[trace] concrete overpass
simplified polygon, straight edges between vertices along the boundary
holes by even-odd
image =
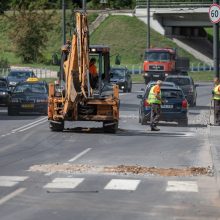
[[[150,12],[150,18],[151,28],[163,35],[165,35],[173,39],[178,45],[186,50],[204,62],[209,64],[213,64],[212,55],[213,48],[212,43],[208,40],[207,35],[204,29],[206,27],[211,27],[213,26],[209,19],[208,11],[209,9],[209,4],[204,5],[206,6],[200,7],[186,7],[186,5],[183,7],[171,7],[167,8],[165,7],[155,8],[151,7]],[[147,23],[147,8],[140,7],[136,7],[135,14],[138,18]]]

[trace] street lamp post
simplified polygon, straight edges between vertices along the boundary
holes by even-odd
[[[66,12],[65,14],[66,9],[65,0],[62,0],[62,39],[63,45],[66,44]]]
[[[83,5],[83,11],[86,12],[86,0],[82,0],[83,2],[82,7]]]
[[[147,0],[147,48],[150,48],[150,0]]]

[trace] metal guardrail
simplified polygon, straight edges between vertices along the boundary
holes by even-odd
[[[196,8],[201,7],[201,8],[205,7],[209,7],[213,2],[213,0],[150,0],[150,4],[151,8],[188,8]],[[146,8],[148,0],[136,0],[136,8]]]

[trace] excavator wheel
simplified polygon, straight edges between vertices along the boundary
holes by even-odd
[[[57,131],[55,132],[63,131],[64,127],[64,121],[60,121],[60,123],[54,122],[51,121],[49,125],[49,126],[52,132],[53,131]]]
[[[118,121],[106,121],[108,122],[103,122],[103,128],[105,133],[116,133],[116,132],[118,129]]]

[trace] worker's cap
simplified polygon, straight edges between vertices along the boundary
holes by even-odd
[[[156,83],[157,85],[161,85],[162,83],[161,79],[160,81],[159,79]]]

